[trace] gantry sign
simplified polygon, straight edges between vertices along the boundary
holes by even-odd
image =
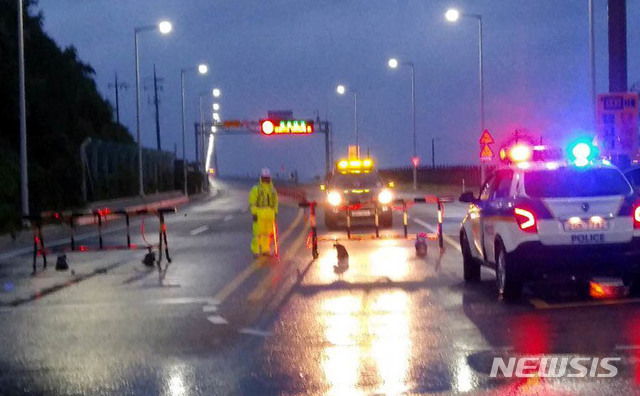
[[[202,137],[202,147],[205,147],[204,138],[209,135],[218,136],[259,135],[270,136],[306,136],[318,134],[323,134],[325,139],[325,171],[327,175],[331,172],[332,156],[332,135],[330,122],[321,120],[281,119],[270,117],[270,118],[254,121],[228,120],[216,122],[195,123],[196,147],[196,155],[198,152],[198,136]],[[216,174],[218,174],[217,161],[214,159],[214,166]],[[216,146],[215,144],[214,149],[213,157],[216,158],[215,152]]]

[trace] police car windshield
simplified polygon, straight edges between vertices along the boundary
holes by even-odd
[[[334,174],[331,184],[335,187],[342,188],[366,188],[377,187],[381,186],[381,181],[376,173],[356,173],[340,174]]]
[[[629,185],[620,172],[611,168],[593,168],[585,169],[568,167],[551,170],[536,170],[525,172],[524,177],[525,192],[528,196],[536,198],[577,197],[586,197],[620,195],[627,195],[632,192]]]

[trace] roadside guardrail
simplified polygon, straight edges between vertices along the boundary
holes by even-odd
[[[85,252],[99,250],[144,249],[148,251],[143,262],[147,265],[157,263],[159,270],[163,257],[163,252],[166,257],[167,262],[171,263],[167,234],[167,229],[164,215],[177,212],[175,207],[141,208],[114,209],[105,208],[86,211],[65,211],[61,212],[49,211],[42,212],[38,215],[25,216],[24,218],[30,222],[33,236],[33,274],[37,272],[37,256],[43,256],[43,269],[47,268],[47,251],[42,230],[43,225],[48,224],[68,225],[70,242],[67,250]],[[120,217],[125,219],[126,233],[126,244],[105,246],[103,236],[103,227],[107,219],[111,220]],[[85,225],[94,223],[98,230],[98,248],[91,249],[84,245],[78,246],[75,236],[75,228],[79,225]],[[144,218],[147,215],[157,216],[159,222],[158,243],[154,244],[147,242],[144,236]],[[142,216],[141,231],[145,245],[139,247],[131,243],[131,217]],[[153,248],[158,248],[158,257],[156,261],[153,256]]]

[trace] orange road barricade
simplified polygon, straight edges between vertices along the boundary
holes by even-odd
[[[439,197],[432,195],[425,195],[427,196],[410,199],[398,199],[393,201],[393,210],[403,212],[403,234],[380,235],[380,224],[377,206],[374,211],[374,219],[375,231],[374,235],[360,235],[356,236],[352,235],[351,224],[351,212],[359,209],[359,205],[350,205],[345,208],[346,214],[346,228],[347,240],[395,239],[415,239],[413,236],[410,238],[408,234],[408,210],[415,204],[435,204],[437,207],[437,225],[436,232],[427,234],[427,238],[433,240],[438,240],[438,244],[441,251],[445,250],[444,249],[442,224],[444,216],[444,203],[453,202],[453,197]],[[311,249],[313,258],[318,258],[318,241],[339,241],[341,238],[327,238],[318,236],[317,229],[316,208],[319,204],[315,201],[305,201],[299,203],[300,207],[309,208],[309,223],[311,227],[310,238],[308,245]]]
[[[62,250],[78,252],[129,249],[143,249],[151,253],[155,247],[158,251],[158,258],[156,262],[159,268],[163,258],[163,252],[169,264],[171,260],[167,237],[167,229],[164,215],[177,212],[175,207],[163,207],[151,209],[121,209],[113,210],[108,208],[77,212],[68,211],[60,212],[49,211],[43,212],[38,215],[25,216],[24,219],[29,221],[32,229],[33,237],[33,273],[36,273],[37,256],[43,256],[43,268],[47,268],[47,251],[44,241],[42,227],[47,224],[58,224],[68,226],[70,242],[68,247]],[[125,245],[117,245],[105,246],[103,236],[103,229],[106,222],[121,217],[125,217],[126,241]],[[93,224],[97,226],[98,234],[98,248],[90,248],[84,245],[78,245],[75,236],[75,228],[79,225]],[[157,216],[159,222],[158,237],[158,244],[147,243],[144,233],[144,218],[147,215]],[[141,227],[142,235],[145,245],[137,246],[131,242],[131,217],[142,216]]]

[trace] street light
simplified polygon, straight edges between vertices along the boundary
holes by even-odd
[[[198,71],[202,76],[208,72],[208,66],[204,64],[201,64],[196,67],[184,68],[181,69],[181,98],[182,120],[182,146],[183,166],[184,188],[184,193],[186,197],[188,195],[187,186],[187,162],[186,155],[185,132],[185,94],[184,77],[186,72],[193,71]]]
[[[213,106],[212,107],[214,111],[218,111],[220,109],[220,105],[217,103],[213,103]]]
[[[479,66],[479,82],[480,90],[479,88],[480,102],[480,133],[484,132],[485,126],[484,97],[484,87],[483,64],[483,31],[482,16],[478,14],[466,13],[461,12],[455,9],[449,9],[445,14],[445,18],[451,22],[456,22],[461,17],[466,17],[475,19],[478,23],[478,52],[479,56],[478,60]],[[481,183],[484,182],[485,174],[485,165],[483,161],[481,161]]]
[[[212,91],[212,96],[216,98],[221,96],[221,90],[217,88],[214,88]]]
[[[142,163],[142,153],[140,125],[140,79],[139,62],[138,39],[138,34],[147,31],[152,31],[158,29],[161,34],[165,35],[171,32],[172,28],[172,24],[167,21],[162,21],[157,25],[153,25],[138,27],[134,28],[135,65],[136,71],[136,134],[138,149],[138,167],[139,195],[144,196],[143,172]]]
[[[417,168],[418,164],[417,153],[416,125],[415,110],[415,73],[414,66],[413,62],[400,62],[395,58],[391,58],[388,62],[389,68],[395,69],[399,67],[400,65],[410,67],[411,71],[411,107],[413,135],[413,156],[412,160],[413,170],[413,182],[414,190],[417,190]]]
[[[350,91],[353,95],[354,99],[354,125],[355,143],[357,152],[359,158],[359,148],[358,131],[357,108],[357,92],[355,91]],[[339,95],[343,95],[347,93],[347,90],[345,86],[341,84],[337,86],[336,91]]]
[[[452,22],[456,22],[458,20],[460,16],[460,12],[456,9],[450,9],[445,13],[445,17],[448,21]]]

